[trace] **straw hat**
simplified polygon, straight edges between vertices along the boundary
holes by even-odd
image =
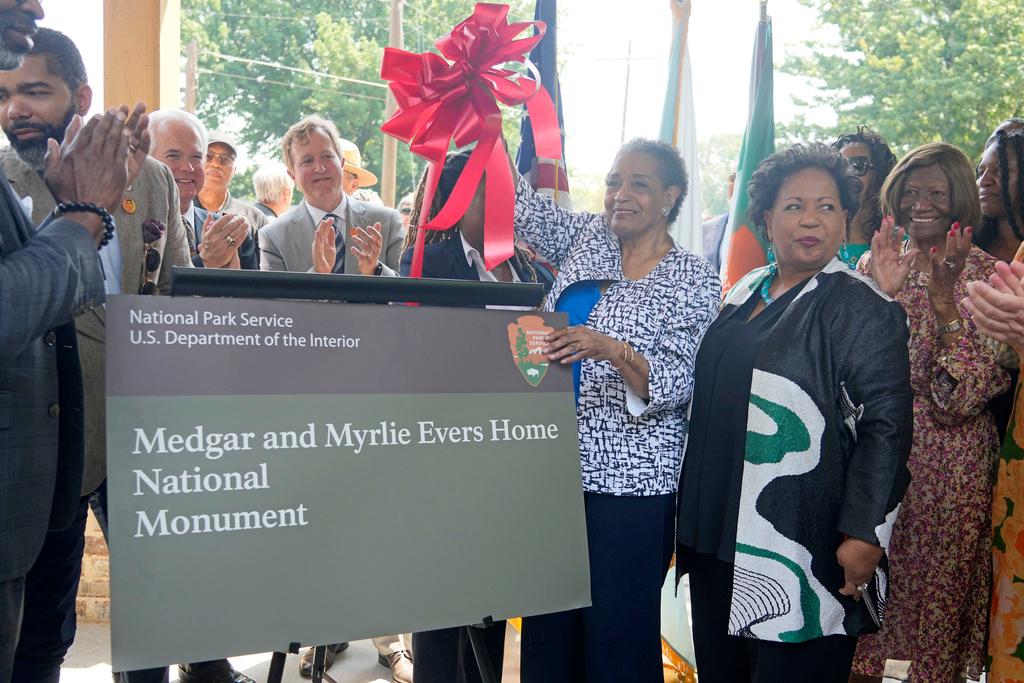
[[[344,139],[339,139],[339,143],[342,155],[345,161],[344,171],[355,173],[359,179],[359,187],[368,187],[377,183],[378,179],[376,175],[362,167],[361,153],[358,147],[351,141]]]

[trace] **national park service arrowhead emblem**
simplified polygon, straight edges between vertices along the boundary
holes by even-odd
[[[547,325],[542,317],[537,315],[523,315],[507,325],[509,344],[513,359],[517,368],[527,383],[534,387],[538,386],[543,379],[548,369],[549,361],[543,353],[546,344],[543,340],[544,336],[552,332],[555,329]]]

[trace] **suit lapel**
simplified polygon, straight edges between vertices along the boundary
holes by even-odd
[[[134,215],[127,214],[121,209],[116,214],[117,233],[122,256],[122,269],[121,286],[123,294],[136,294],[140,289],[143,276],[144,261],[142,233],[140,220]],[[143,208],[145,203],[135,196],[137,191],[134,190],[125,194],[135,202],[137,211]],[[133,267],[133,264],[140,264],[139,254],[141,255],[142,267]]]
[[[466,255],[462,245],[461,235],[453,227],[452,232],[452,236],[443,241],[448,245],[453,262],[456,279],[462,280],[479,281],[480,279],[479,274],[476,269],[467,262]]]
[[[22,240],[28,240],[34,232],[33,225],[39,225],[51,214],[56,204],[46,183],[37,173],[18,158],[12,149],[9,148],[3,152],[3,161],[4,171],[11,182],[4,194],[12,213],[15,217],[16,228]],[[18,199],[25,196],[33,196],[32,218],[30,222],[26,217]]]

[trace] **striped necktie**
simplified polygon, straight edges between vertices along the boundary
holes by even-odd
[[[334,218],[334,222],[336,254],[336,260],[331,273],[344,273],[345,249],[345,238],[344,226],[341,225],[341,220],[338,215],[331,213],[326,213],[323,219]]]
[[[187,241],[191,257],[195,257],[197,253],[196,235],[193,227],[190,221],[184,216],[182,216],[182,222],[185,229]]]

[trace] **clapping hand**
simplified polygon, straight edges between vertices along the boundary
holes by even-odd
[[[316,228],[312,248],[312,260],[314,272],[321,273],[332,273],[337,257],[336,234],[333,217],[325,217]]]
[[[959,223],[954,223],[947,234],[945,254],[941,258],[937,248],[932,248],[929,254],[931,272],[928,287],[929,297],[933,304],[937,303],[954,304],[954,287],[965,266],[967,256],[972,246],[972,228],[961,229]]]
[[[240,265],[240,259],[238,251],[248,234],[249,226],[245,218],[229,214],[224,214],[215,221],[211,213],[202,226],[202,238],[199,245],[199,253],[206,268],[217,268],[238,269]]]
[[[121,204],[128,178],[128,157],[133,131],[125,126],[128,115],[126,107],[108,109],[103,115],[96,115],[83,125],[81,117],[75,116],[65,134],[64,142],[60,145],[53,139],[49,140],[44,164],[46,181],[54,196],[60,202],[81,202],[94,204],[114,213]],[[105,228],[96,216],[83,221],[99,242]],[[143,129],[138,133],[148,138],[147,132]],[[138,130],[142,118],[135,125]]]
[[[883,219],[880,229],[876,231],[871,241],[871,270],[873,278],[880,288],[892,298],[901,290],[907,279],[915,257],[920,253],[919,249],[913,247],[903,252],[904,227],[896,228],[894,217],[888,216]]]
[[[148,128],[149,118],[146,112],[146,104],[138,103],[127,120],[125,126],[130,132],[130,138],[128,150],[128,173],[127,184],[131,185],[135,181],[150,150],[151,140]]]
[[[378,265],[382,248],[381,224],[379,222],[367,228],[357,227],[351,231],[352,249],[358,260],[358,267],[361,274],[366,275],[374,275]]]
[[[1019,357],[1024,358],[1024,264],[1015,261],[1008,264],[1001,262],[995,264],[996,273],[991,276],[989,285],[982,281],[967,283],[968,295],[963,301],[978,329],[993,339],[1010,345],[1017,353]]]

